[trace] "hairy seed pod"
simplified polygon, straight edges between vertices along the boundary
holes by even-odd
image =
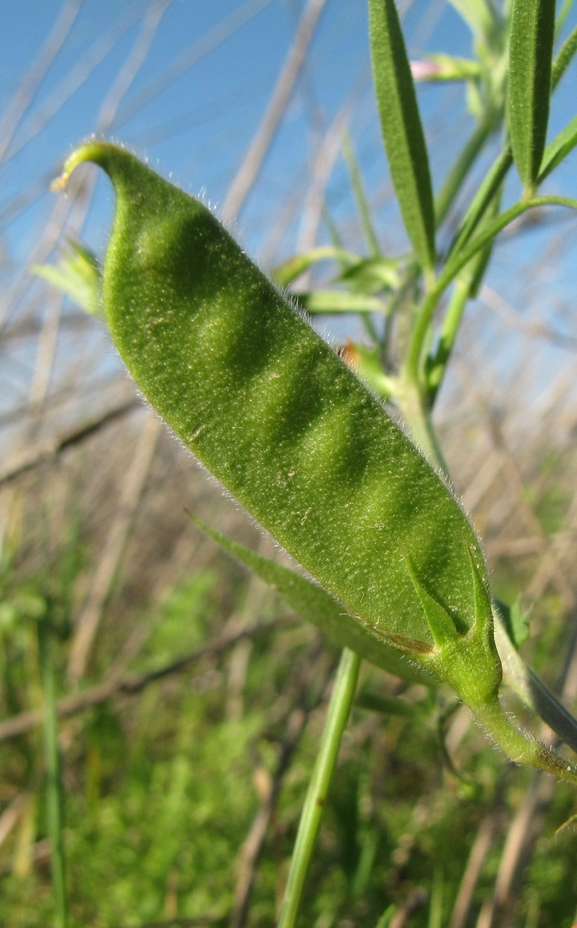
[[[382,647],[381,666],[388,666],[391,647],[399,649],[418,668],[451,685],[510,759],[543,768],[577,785],[577,768],[517,727],[499,704],[501,666],[495,646],[488,578],[480,546],[454,495],[373,395],[262,274],[206,208],[153,173],[135,157],[117,146],[95,141],[80,146],[67,160],[59,189],[78,164],[93,160],[110,175],[117,197],[116,216],[104,267],[104,305],[113,340],[141,391],[194,454],[305,569],[343,610],[338,613],[324,595],[316,598],[325,629],[334,631],[341,616],[346,633],[338,638],[371,658]],[[310,618],[316,599],[299,583],[241,552],[241,558],[278,587],[289,591],[289,601],[301,602]]]
[[[104,268],[104,303],[111,336],[139,388],[184,443],[246,509],[344,607],[344,611],[371,635],[408,653],[416,662],[438,672],[438,654],[450,643],[466,642],[476,623],[483,626],[482,666],[472,675],[468,656],[466,676],[476,677],[481,691],[497,689],[501,671],[492,642],[488,581],[480,546],[454,495],[380,403],[256,267],[206,207],[169,184],[125,150],[106,143],[88,141],[71,155],[65,166],[64,179],[80,162],[95,161],[110,175],[117,197],[115,220]],[[468,688],[450,679],[461,694]]]

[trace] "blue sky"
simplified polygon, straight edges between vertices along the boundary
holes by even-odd
[[[221,203],[266,105],[304,5],[296,0],[252,0],[180,0],[167,6],[145,59],[119,108],[108,134],[132,146],[193,193],[203,189],[210,201]],[[257,236],[269,209],[295,191],[295,180],[307,167],[317,134],[326,128],[357,82],[364,80],[364,90],[351,118],[351,131],[368,174],[367,185],[383,184],[386,174],[370,91],[365,3],[348,0],[328,0],[313,42],[311,58],[265,166],[262,179],[245,221],[248,234]],[[30,129],[31,121],[46,106],[71,75],[123,20],[147,10],[149,3],[85,0],[57,58],[46,74],[14,138],[15,156],[4,166],[0,208],[32,179],[50,170],[77,141],[93,131],[104,98],[139,39],[140,22],[128,27],[94,70],[61,107],[43,131],[18,152]],[[0,106],[4,111],[39,52],[63,5],[57,0],[5,5],[0,43],[1,61]],[[417,1],[408,15],[410,50],[416,57],[428,48],[467,54],[470,46],[469,32],[445,3]],[[196,53],[197,61],[143,106],[143,97],[182,56]],[[421,94],[426,112],[433,119],[441,94],[427,87]],[[217,36],[244,15],[249,20],[218,43]]]
[[[129,61],[139,60],[131,82],[120,96],[106,135],[127,144],[192,194],[202,193],[218,209],[259,124],[287,54],[305,4],[304,0],[115,0],[34,0],[18,3],[0,0],[3,28],[0,32],[0,128],[58,18],[69,16],[72,23],[62,47],[43,74],[16,124],[0,170],[0,271],[3,291],[17,294],[8,312],[21,318],[38,311],[41,284],[27,281],[26,269],[56,207],[48,185],[68,151],[97,127],[103,104],[119,86]],[[306,66],[254,189],[237,223],[238,234],[249,250],[269,264],[289,255],[302,237],[302,210],[319,141],[352,93],[356,93],[347,123],[376,213],[382,245],[388,253],[401,253],[407,243],[391,193],[370,81],[365,0],[327,0]],[[552,272],[536,281],[533,268],[552,240],[549,228],[532,230],[515,243],[503,243],[495,254],[490,282],[521,310],[538,296],[539,285],[546,285],[552,321],[568,328],[575,282],[575,222],[566,224],[564,247],[558,247]],[[431,149],[433,177],[437,188],[473,122],[463,107],[462,86],[419,86],[418,95]],[[472,36],[447,0],[415,0],[404,4],[406,37],[412,59],[433,51],[469,56]],[[327,187],[327,202],[344,235],[360,247],[348,176],[342,157],[337,156]],[[106,179],[101,177],[81,235],[99,252],[104,249],[113,203]],[[575,114],[576,67],[571,68],[554,100],[550,130],[552,136]],[[549,190],[577,196],[576,153],[549,182]],[[512,199],[519,191],[513,175],[506,196]],[[576,25],[577,13],[572,10],[566,28]],[[328,234],[320,224],[319,240]]]
[[[304,4],[302,0],[176,0],[166,6],[142,63],[106,133],[128,144],[193,193],[203,190],[211,202],[220,204],[261,117],[289,47]],[[349,121],[369,190],[382,189],[387,175],[369,81],[366,3],[355,0],[328,0],[313,42],[309,65],[301,79],[241,225],[257,247],[274,209],[301,187],[317,140],[359,81],[364,88]],[[1,169],[0,211],[26,184],[52,170],[74,144],[94,130],[103,100],[142,37],[140,16],[154,6],[142,0],[84,0],[61,50],[43,79],[13,139],[14,156]],[[2,0],[4,28],[1,33],[0,111],[5,111],[62,10],[62,0],[32,0],[18,5]],[[469,55],[471,44],[470,32],[445,0],[414,0],[405,19],[410,54],[416,58],[430,50]],[[419,90],[421,106],[434,148],[433,173],[438,185],[469,120],[461,108],[463,91],[458,85],[442,90],[427,85]],[[73,75],[116,30],[121,32],[97,66],[35,138],[22,148],[34,120]],[[572,116],[572,93],[559,93],[551,119],[554,132]],[[331,187],[336,210],[343,209],[349,189],[341,161],[336,167]],[[185,55],[197,61],[155,95],[154,89]]]

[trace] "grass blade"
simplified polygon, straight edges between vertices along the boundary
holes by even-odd
[[[394,0],[369,0],[371,51],[375,92],[391,174],[406,229],[418,259],[425,270],[432,270],[435,262],[435,221],[433,199],[428,157],[412,76]]]
[[[58,726],[54,674],[51,653],[51,632],[48,619],[43,618],[38,621],[38,651],[44,703],[44,742],[46,773],[47,832],[51,842],[51,866],[56,928],[68,928],[68,912],[65,879],[65,860],[63,838],[63,798],[58,741]]]
[[[555,0],[516,0],[513,8],[510,43],[509,76],[509,126],[513,156],[524,188],[530,195],[535,188],[545,147],[551,90],[551,66],[555,25]]]

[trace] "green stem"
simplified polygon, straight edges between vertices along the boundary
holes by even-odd
[[[563,44],[553,63],[552,70],[552,90],[555,90],[570,63],[577,52],[577,25],[572,31]]]
[[[531,208],[548,205],[558,205],[577,210],[577,200],[565,197],[551,196],[541,196],[519,201],[488,224],[483,229],[468,245],[457,252],[453,252],[444,269],[428,292],[421,306],[409,345],[403,373],[406,383],[420,387],[420,363],[422,350],[434,312],[443,293],[465,265],[501,231],[515,219]]]
[[[355,653],[345,647],[342,654],[330,701],[320,746],[301,816],[279,921],[278,928],[294,928],[297,922],[303,889],[309,865],[320,824],[322,813],[334,771],[342,735],[347,723],[356,687],[361,658]]]
[[[49,838],[51,842],[51,868],[56,917],[55,922],[56,928],[68,928],[68,915],[65,879],[65,860],[63,840],[63,794],[60,771],[60,760],[58,744],[58,729],[54,675],[51,656],[50,628],[48,619],[41,619],[38,624],[39,661],[44,705],[44,743],[45,747],[47,828]]]
[[[443,378],[470,294],[470,280],[458,280],[457,280],[451,296],[443,323],[438,346],[427,373],[427,383],[429,404],[431,408],[435,400]]]
[[[513,159],[511,149],[508,145],[497,157],[483,180],[462,221],[458,232],[449,250],[450,256],[459,252],[467,243],[496,193],[513,163]]]
[[[431,351],[425,362],[425,394],[427,406],[432,409],[445,374],[468,301],[476,296],[490,260],[493,245],[491,241],[485,248],[480,250],[472,261],[457,276],[441,329],[440,337],[435,352]],[[481,219],[481,228],[485,227],[499,215],[502,189],[501,187]]]
[[[524,662],[512,643],[505,629],[498,608],[494,613],[494,633],[495,641],[503,669],[504,681],[518,696],[526,706],[539,716],[573,751],[577,752],[577,721],[543,682]]]
[[[405,383],[397,395],[397,399],[405,420],[411,431],[414,441],[422,450],[444,473],[448,475],[448,468],[443,456],[436,432],[431,419],[431,408],[427,406],[420,391],[412,385]]]
[[[442,224],[472,166],[496,124],[495,118],[486,117],[475,128],[448,175],[436,199],[435,207],[436,223],[438,227]]]
[[[513,762],[538,768],[577,786],[577,766],[532,737],[529,733],[519,730],[510,719],[502,707],[496,695],[494,699],[472,708],[473,715],[484,730],[492,737],[495,742]]]
[[[421,305],[410,340],[404,365],[403,378],[413,391],[419,391],[420,362],[423,345],[427,336],[429,326],[438,303],[446,287],[440,285],[443,275],[440,276],[435,284],[425,297]]]

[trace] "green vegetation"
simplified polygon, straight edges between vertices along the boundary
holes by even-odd
[[[432,415],[471,299],[479,293],[500,232],[538,206],[577,208],[571,197],[536,193],[538,187],[576,146],[573,121],[547,146],[550,98],[577,48],[570,35],[555,57],[555,4],[522,0],[497,8],[490,0],[453,1],[473,33],[476,61],[431,59],[430,79],[464,81],[476,126],[435,197],[412,73],[394,0],[370,0],[370,39],[375,91],[389,167],[411,251],[382,253],[375,216],[349,139],[343,144],[368,255],[346,248],[331,217],[327,222],[333,243],[290,258],[274,274],[286,288],[327,259],[335,266],[330,289],[312,286],[294,298],[312,315],[351,312],[366,334],[335,353],[251,261],[206,208],[159,177],[125,149],[92,140],[73,151],[56,186],[63,188],[79,165],[93,160],[111,176],[118,204],[104,268],[85,246],[73,243],[57,269],[35,269],[94,315],[105,314],[112,339],[140,389],[174,432],[297,564],[248,533],[239,515],[218,532],[200,475],[192,476],[191,520],[180,537],[197,539],[179,563],[168,526],[154,556],[174,565],[169,584],[153,578],[156,561],[144,555],[161,508],[138,506],[144,478],[135,470],[129,480],[100,556],[82,525],[83,464],[73,514],[62,512],[56,541],[49,512],[35,540],[14,506],[8,512],[1,550],[0,632],[2,637],[0,752],[6,806],[0,818],[0,865],[5,869],[0,918],[11,928],[43,926],[113,928],[214,924],[231,926],[427,928],[513,925],[572,928],[577,910],[577,841],[572,823],[577,767],[552,735],[577,748],[577,722],[552,691],[572,699],[577,638],[567,623],[577,601],[574,580],[562,564],[573,531],[575,452],[563,442],[535,444],[528,482],[508,455],[497,416],[488,422],[496,468],[480,499],[503,469],[529,536],[514,569],[497,554],[492,577],[475,530],[451,490],[448,456]],[[146,471],[160,439],[158,421],[150,416],[138,444]],[[497,132],[502,146],[472,194],[467,182]],[[132,513],[139,569],[122,560],[127,510]],[[510,203],[504,181],[515,166],[522,185],[521,199]],[[93,512],[107,498],[104,479]],[[471,724],[468,709],[495,746]]]

